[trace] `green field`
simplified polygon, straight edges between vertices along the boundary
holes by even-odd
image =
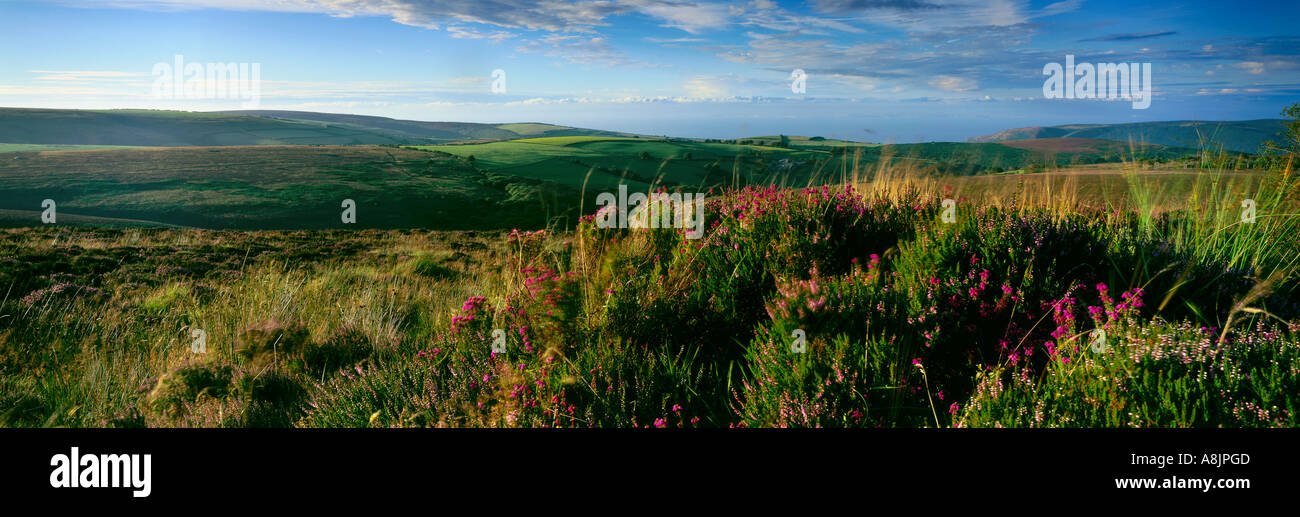
[[[249,147],[126,149],[24,153],[21,160],[0,160],[0,209],[18,211],[0,217],[3,226],[40,225],[39,213],[43,199],[55,199],[61,223],[76,224],[78,219],[61,216],[97,217],[206,228],[288,229],[341,227],[341,200],[352,199],[358,204],[357,228],[417,227],[467,229],[507,226],[536,226],[545,224],[545,210],[531,202],[543,187],[540,182],[485,173],[448,154],[376,146],[308,147],[255,146]]]
[[[1006,170],[1024,173],[1030,164],[1043,164],[1049,157],[1070,164],[1094,149],[1118,154],[1114,142],[1070,140],[1022,141],[1012,145],[946,143],[879,145],[791,138],[784,148],[758,138],[735,143],[677,139],[569,135],[484,143],[419,146],[251,146],[131,148],[70,146],[70,150],[47,150],[47,145],[9,144],[14,152],[0,153],[0,211],[0,226],[37,225],[42,200],[55,199],[64,223],[94,225],[95,217],[115,220],[113,224],[164,225],[207,228],[270,229],[338,228],[341,200],[354,199],[362,208],[357,227],[464,229],[539,228],[554,224],[571,226],[601,192],[615,192],[621,184],[636,192],[659,188],[697,192],[752,185],[803,186],[856,180],[883,164],[922,175],[953,177]]]
[[[1211,172],[1151,174],[1177,176],[1185,192],[1167,193],[1163,184],[1141,181],[1120,193],[1141,209],[1141,199],[1195,199],[1194,209],[1165,214],[1120,211],[1032,195],[958,204],[953,222],[943,222],[940,196],[899,187],[903,177],[823,190],[744,188],[709,197],[707,234],[685,246],[680,229],[604,230],[587,222],[563,231],[457,232],[410,230],[205,231],[192,229],[70,228],[65,225],[0,230],[0,355],[0,427],[635,427],[639,428],[746,427],[1293,427],[1300,423],[1300,287],[1294,176],[1273,175],[1268,183]],[[941,178],[933,181],[1018,183],[1043,175]],[[1259,221],[1241,225],[1240,198],[1259,200]],[[506,330],[506,351],[491,352],[497,330]],[[795,330],[807,337],[803,352],[791,348]],[[350,157],[333,148],[338,161],[372,160],[373,154]],[[1105,347],[1096,348],[1093,330],[1105,328]],[[431,154],[396,149],[395,159]],[[168,159],[168,151],[132,151]]]
[[[1241,170],[1242,160],[1214,161],[1179,149],[1082,138],[1029,139],[1012,142],[884,145],[777,136],[726,141],[567,134],[525,123],[534,139],[437,145],[251,146],[27,150],[0,154],[0,227],[0,250],[0,405],[0,427],[1294,427],[1300,419],[1300,243],[1296,177],[1282,160],[1268,170]],[[594,196],[623,184],[636,191],[660,187],[708,193],[699,241],[677,228],[628,230],[596,226]],[[57,201],[57,224],[40,222],[45,199]],[[341,222],[343,199],[357,202],[356,225]],[[487,346],[500,329],[508,338],[503,354]],[[788,343],[798,330],[808,339],[799,353]],[[1255,201],[1259,217],[1243,215],[1244,200]],[[192,339],[198,329],[207,341],[200,353]],[[188,123],[206,116],[168,114]]]
[[[621,182],[635,189],[649,189],[651,185],[700,189],[735,183],[806,183],[815,161],[831,157],[827,152],[794,150],[761,146],[712,143],[683,140],[573,136],[526,139],[479,144],[422,146],[417,149],[450,153],[467,159],[473,157],[476,166],[494,172],[546,181],[581,191],[585,185],[588,192],[615,190]]]

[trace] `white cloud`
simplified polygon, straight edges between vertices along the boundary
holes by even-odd
[[[687,81],[682,87],[687,92],[688,96],[698,98],[721,98],[726,97],[728,93],[721,79],[714,76],[696,76]]]
[[[652,66],[647,62],[627,57],[624,53],[612,47],[604,37],[586,35],[553,33],[525,43],[515,49],[520,52],[535,53],[560,58],[575,64],[618,66],[616,65]]]
[[[462,39],[485,39],[497,43],[509,38],[516,37],[512,33],[505,31],[482,32],[472,29],[456,26],[449,26],[446,30],[453,38]]]
[[[1234,65],[1235,66],[1242,69],[1248,73],[1254,75],[1262,74],[1265,70],[1263,63],[1254,61],[1247,61],[1245,62],[1241,62]]]
[[[927,83],[933,87],[950,91],[955,91],[959,92],[973,90],[978,88],[978,83],[972,79],[947,75],[936,75]]]

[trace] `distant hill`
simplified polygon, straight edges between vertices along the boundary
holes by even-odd
[[[506,140],[530,137],[579,136],[632,136],[626,133],[578,128],[540,123],[521,123],[493,124],[458,122],[428,122],[371,116],[294,111],[252,110],[223,112],[228,114],[256,116],[295,121],[321,122],[365,130],[382,132],[413,139],[421,139],[443,142],[479,140]]]
[[[1283,121],[1279,119],[1261,119],[1242,121],[1176,121],[1115,124],[1081,124],[1057,126],[1040,126],[1009,129],[988,135],[971,138],[967,142],[1001,142],[1032,139],[1065,138],[1081,138],[1152,144],[1193,149],[1221,147],[1225,150],[1249,153],[1256,153],[1262,142],[1276,138],[1276,134],[1283,130]]]
[[[265,145],[416,145],[478,140],[500,140],[539,136],[618,136],[622,133],[534,123],[484,124],[453,122],[423,122],[364,116],[285,111],[191,112],[152,110],[73,110],[0,108],[0,142],[8,144],[128,146],[159,147]]]
[[[869,164],[884,159],[909,162],[932,169],[940,174],[967,175],[1018,170],[1033,166],[1060,167],[1104,163],[1113,163],[1143,159],[1156,161],[1173,160],[1198,154],[1196,149],[1152,144],[1141,144],[1089,138],[1045,138],[991,142],[937,142],[885,145],[787,136],[789,148],[806,151],[826,151],[835,156],[850,157],[850,163]],[[743,138],[739,142],[767,146],[780,146],[777,136]]]

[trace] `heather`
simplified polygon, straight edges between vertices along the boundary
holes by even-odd
[[[32,228],[0,231],[0,426],[631,427],[772,427],[1293,426],[1300,385],[1300,309],[1295,272],[1300,255],[1294,177],[1283,169],[1263,181],[1238,182],[1232,172],[1204,173],[1176,209],[1137,177],[1123,202],[1080,201],[1025,185],[1001,199],[956,199],[955,213],[945,214],[942,179],[897,175],[882,167],[847,182],[802,187],[754,186],[708,192],[703,237],[689,240],[684,229],[605,229],[589,215],[574,225],[504,232],[362,231],[273,232]],[[1257,220],[1242,222],[1242,189],[1258,203]]]

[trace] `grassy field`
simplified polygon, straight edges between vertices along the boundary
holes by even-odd
[[[972,175],[1030,168],[1047,169],[1076,165],[1144,160],[1166,162],[1198,155],[1195,150],[1090,139],[1061,139],[1027,140],[1002,143],[932,143],[887,145],[794,137],[757,137],[726,142],[667,139],[585,136],[532,138],[490,143],[424,146],[418,148],[445,152],[466,158],[473,156],[480,167],[513,174],[573,184],[589,170],[642,183],[652,183],[659,177],[660,184],[702,187],[715,186],[721,176],[729,180],[728,185],[741,184],[799,185],[842,180],[848,172],[879,163],[927,168],[942,175]]]
[[[1202,155],[1174,166],[1146,161],[1060,167],[1055,158],[1115,144],[1076,140],[991,144],[852,145],[809,138],[728,142],[560,134],[504,142],[427,146],[267,146],[29,151],[0,154],[0,205],[0,263],[0,426],[44,427],[1294,427],[1300,420],[1300,181],[1285,158],[1267,170],[1237,170]],[[700,240],[677,228],[600,228],[592,197],[620,186],[708,192]],[[58,201],[58,223],[40,224],[44,199]],[[342,199],[357,201],[357,224],[341,222]],[[960,164],[983,175],[943,174],[939,163]]]
[[[1102,143],[1065,140],[1030,150],[997,144],[915,144],[907,146],[877,146],[793,138],[786,148],[759,144],[599,136],[560,136],[483,143],[409,147],[381,146],[257,146],[162,148],[81,148],[53,151],[41,146],[0,154],[0,226],[24,226],[38,223],[44,199],[54,199],[67,224],[81,224],[94,218],[117,220],[140,226],[156,225],[224,229],[310,229],[341,228],[341,200],[354,199],[362,210],[356,226],[366,228],[482,229],[508,227],[539,229],[552,225],[571,226],[600,192],[615,192],[621,184],[636,192],[661,188],[697,192],[756,185],[792,187],[853,181],[855,174],[878,168],[910,170],[922,175],[943,172],[944,164],[961,163],[960,170],[1002,170],[1001,164],[1023,167],[1007,171],[1026,173],[1025,163],[1044,164],[1053,160],[1035,161],[1034,154],[1054,153],[1058,157]],[[1112,191],[1125,186],[1104,172],[1094,178],[1088,172],[1138,167],[1134,164],[1109,164],[1103,169],[1075,166],[1063,173],[1082,177],[1079,187],[1084,198],[1119,199]],[[1004,194],[1009,181],[939,173],[952,183]],[[1171,181],[1194,176],[1195,169],[1181,168],[1183,176],[1159,176],[1154,181]],[[1057,175],[1056,165],[1031,168]]]
[[[502,220],[520,226],[544,226],[548,219],[536,196],[544,189],[536,180],[487,174],[450,155],[376,146],[310,147],[257,146],[209,148],[166,148],[16,153],[22,160],[0,160],[0,208],[12,211],[0,217],[0,225],[19,226],[38,224],[43,199],[56,200],[59,215],[109,218],[205,228],[282,229],[341,228],[342,200],[351,198],[358,204],[358,228],[428,227],[450,229],[498,228]]]
[[[1295,272],[1300,263],[1295,176],[1282,170],[1265,173],[1068,170],[1049,174],[937,179],[903,168],[860,169],[848,185],[785,189],[755,186],[730,189],[709,199],[704,238],[685,240],[680,230],[599,230],[590,219],[557,231],[440,232],[417,230],[226,231],[41,227],[0,232],[0,426],[639,427],[815,426],[820,427],[1216,427],[1295,426],[1300,395],[1300,296]],[[1093,182],[1110,193],[1095,200],[1065,186]],[[1242,223],[1241,196],[1257,200],[1258,220]],[[961,197],[947,223],[943,198]],[[392,149],[396,159],[428,152]]]

